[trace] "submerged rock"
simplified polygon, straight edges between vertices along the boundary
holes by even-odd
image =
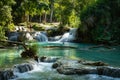
[[[33,70],[33,68],[32,64],[26,63],[25,64],[21,64],[17,65],[14,66],[14,71],[17,72],[23,73],[26,72]]]
[[[41,61],[41,62],[48,62],[48,63],[51,63],[51,62],[56,62],[59,58],[56,57],[46,57],[46,56],[43,56],[39,58],[39,57],[36,57],[35,60],[38,62],[38,61]],[[37,59],[38,58],[38,59]]]
[[[0,80],[6,80],[13,79],[15,77],[13,71],[11,70],[7,70],[3,71],[0,71]]]

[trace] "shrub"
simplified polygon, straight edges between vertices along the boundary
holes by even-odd
[[[27,50],[26,50],[21,53],[21,57],[26,58],[33,58],[37,55],[38,47],[35,43],[34,45],[31,45],[27,46]]]

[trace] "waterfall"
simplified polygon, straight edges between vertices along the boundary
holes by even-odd
[[[10,32],[8,35],[8,40],[13,41],[17,41],[18,40],[19,32]]]
[[[59,41],[60,42],[68,42],[76,40],[75,39],[76,32],[77,28],[71,28],[69,32],[65,33]]]
[[[14,72],[18,72],[21,73],[33,70],[33,66],[31,64],[26,63],[24,64],[15,65],[14,68]]]
[[[47,42],[48,40],[48,38],[44,32],[11,32],[10,34],[9,32],[8,39],[8,40],[13,41],[18,41],[18,37],[23,38],[25,40],[33,40],[34,39],[40,42]]]
[[[40,42],[47,42],[48,40],[48,38],[44,33],[40,32],[35,32],[34,35],[34,39],[35,39]]]
[[[27,40],[33,40],[33,38],[29,32],[28,32],[24,34],[24,36],[26,39]]]

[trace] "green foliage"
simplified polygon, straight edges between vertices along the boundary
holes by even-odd
[[[1,0],[0,3],[0,25],[4,25],[9,24],[9,23],[12,19],[11,12],[12,8],[11,10],[11,6],[15,3],[14,0],[8,0],[10,1],[6,0]]]
[[[4,31],[2,26],[0,26],[0,40],[5,40],[6,39],[5,35],[5,31]]]
[[[30,45],[28,46],[29,50],[31,50],[34,54],[35,56],[37,54],[38,50],[38,45],[36,44],[32,44],[34,45]]]
[[[15,24],[16,24],[20,22],[24,22],[26,21],[27,26],[28,24],[28,22],[34,20],[31,18],[35,17],[35,19],[39,19],[36,21],[47,23],[45,22],[50,22],[55,21],[60,22],[60,26],[58,30],[53,30],[48,31],[50,35],[54,35],[55,33],[59,34],[63,34],[66,30],[66,27],[64,28],[66,25],[70,27],[78,27],[79,25],[78,36],[78,37],[82,37],[83,40],[87,41],[86,39],[93,42],[109,42],[111,41],[120,43],[120,36],[119,38],[120,31],[120,26],[119,28],[120,22],[120,0],[1,0],[0,3],[0,26],[2,26],[2,29],[0,30],[5,30],[1,32],[4,36],[4,31],[9,30],[11,31],[14,30],[14,26],[12,23],[13,20]],[[41,26],[37,25],[33,25],[33,28],[36,30],[43,30],[43,28]]]
[[[1,0],[0,3],[0,39],[5,40],[6,39],[5,35],[5,31],[8,30],[8,26],[11,22],[12,21],[12,17],[11,13],[12,9],[11,7],[14,3],[15,4],[14,0],[8,0],[10,1],[6,0]]]
[[[14,31],[15,29],[15,25],[12,23],[8,25],[8,30],[10,31]]]
[[[8,6],[4,6],[0,8],[0,25],[6,25],[10,23],[12,19],[11,12],[11,8]]]
[[[77,16],[74,10],[73,10],[70,16],[69,17],[69,25],[72,27],[78,27],[80,23],[79,17]]]
[[[86,28],[86,31],[85,29],[84,33],[86,32],[90,35],[85,37],[88,37],[95,42],[105,42],[109,43],[111,41],[117,40],[118,43],[120,41],[120,37],[118,35],[120,34],[119,30],[120,32],[120,28],[118,26],[120,22],[120,15],[117,14],[120,14],[120,11],[118,9],[120,8],[119,4],[120,4],[119,0],[109,1],[111,0],[97,0],[96,2],[87,6],[81,11],[80,16],[81,22],[82,24],[80,25],[84,27],[80,27],[81,32],[82,30],[82,29]],[[116,36],[117,34],[117,38]]]
[[[61,17],[61,25],[64,25],[69,24],[69,17],[71,14],[73,9],[73,5],[71,1],[69,0],[62,0],[58,3],[60,4],[61,14],[60,13]]]
[[[21,53],[21,57],[24,58],[35,58],[33,57],[37,56],[38,49],[38,45],[36,44],[32,44],[34,45],[29,45],[27,46],[28,50],[26,50]]]

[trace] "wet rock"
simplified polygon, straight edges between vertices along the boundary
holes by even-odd
[[[84,62],[83,65],[87,65],[96,66],[107,66],[107,64],[103,62],[99,61],[97,62]]]
[[[54,57],[50,57],[42,56],[41,58],[40,56],[40,61],[43,62],[56,62],[59,58]]]
[[[40,58],[41,63],[42,62],[46,62],[45,61],[47,57],[43,56]]]
[[[78,63],[82,63],[86,61],[84,60],[80,59],[82,60],[78,60]]]
[[[3,71],[0,71],[0,80],[7,80],[15,78],[14,77],[13,71],[11,70],[7,70]]]
[[[60,65],[58,63],[54,63],[52,66],[52,68],[56,68]]]
[[[53,67],[55,67],[57,71],[61,74],[70,75],[77,74],[78,75],[91,74],[95,74],[107,76],[113,77],[120,78],[120,68],[111,67],[109,66],[105,66],[106,64],[102,62],[98,62],[100,61],[96,62],[88,61],[81,60],[77,62],[69,60],[60,60],[58,61],[62,64],[58,66],[58,64],[57,63],[53,64]]]
[[[82,75],[85,74],[96,74],[97,72],[97,70],[95,69],[89,69],[84,68],[80,69],[75,69],[76,74]]]
[[[14,67],[14,71],[17,72],[23,73],[26,72],[33,70],[33,66],[31,64],[27,63],[23,64],[15,65]]]
[[[55,69],[56,68],[61,66],[63,64],[59,62],[57,62],[53,64],[52,67],[53,68]]]
[[[57,67],[57,71],[61,74],[70,75],[76,74],[80,75],[87,74],[96,74],[97,72],[97,70],[96,69],[92,69],[82,68],[78,69],[72,68],[67,68],[59,67],[58,69]]]
[[[39,62],[39,58],[36,54],[34,57],[34,58],[35,61]]]
[[[113,77],[120,78],[120,69],[118,68],[102,67],[94,68],[77,68],[79,69],[73,68],[69,68],[67,67],[65,68],[61,66],[62,67],[58,67],[57,70],[60,74],[71,75],[76,74],[80,75],[89,74],[95,74],[107,76]]]
[[[61,68],[57,68],[57,70],[60,74],[71,75],[76,74],[75,70],[72,68],[67,68],[59,67]]]
[[[97,70],[99,75],[103,75],[108,76],[120,78],[120,68],[116,68],[106,67],[98,67]]]

